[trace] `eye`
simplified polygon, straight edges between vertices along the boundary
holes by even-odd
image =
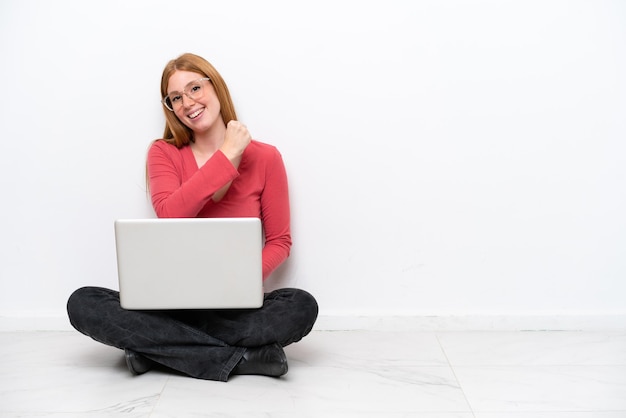
[[[170,95],[169,98],[170,102],[173,103],[179,102],[181,99],[181,95]]]
[[[197,93],[201,91],[202,87],[202,86],[198,84],[196,85],[192,85],[190,89],[190,94],[192,94]]]

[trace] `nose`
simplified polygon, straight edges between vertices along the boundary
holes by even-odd
[[[195,101],[185,93],[183,94],[182,95],[182,102],[184,107],[188,107],[195,103]]]

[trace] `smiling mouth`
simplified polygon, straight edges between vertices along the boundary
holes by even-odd
[[[197,117],[203,112],[204,108],[202,108],[188,115],[188,118],[193,119],[195,119]]]

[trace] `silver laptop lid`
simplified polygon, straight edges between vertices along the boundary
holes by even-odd
[[[263,304],[262,255],[263,243],[261,221],[257,218],[177,218],[173,219],[127,219],[114,221],[121,306],[126,309],[203,309],[258,308]]]

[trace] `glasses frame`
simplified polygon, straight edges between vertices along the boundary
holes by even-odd
[[[203,77],[196,80],[194,80],[188,83],[180,94],[182,98],[182,95],[186,95],[189,99],[194,100],[194,98],[190,96],[190,94],[185,91],[189,86],[195,83],[199,83],[205,81],[210,81],[212,80],[208,77]],[[167,100],[168,100],[171,93],[167,95],[161,100],[161,102],[168,110],[173,112],[174,110],[174,105],[172,104],[171,106],[167,104]],[[174,93],[179,93],[177,92],[171,92]],[[204,91],[202,94],[204,95]],[[182,106],[182,102],[181,100],[181,104]],[[171,99],[170,102],[171,104]]]

